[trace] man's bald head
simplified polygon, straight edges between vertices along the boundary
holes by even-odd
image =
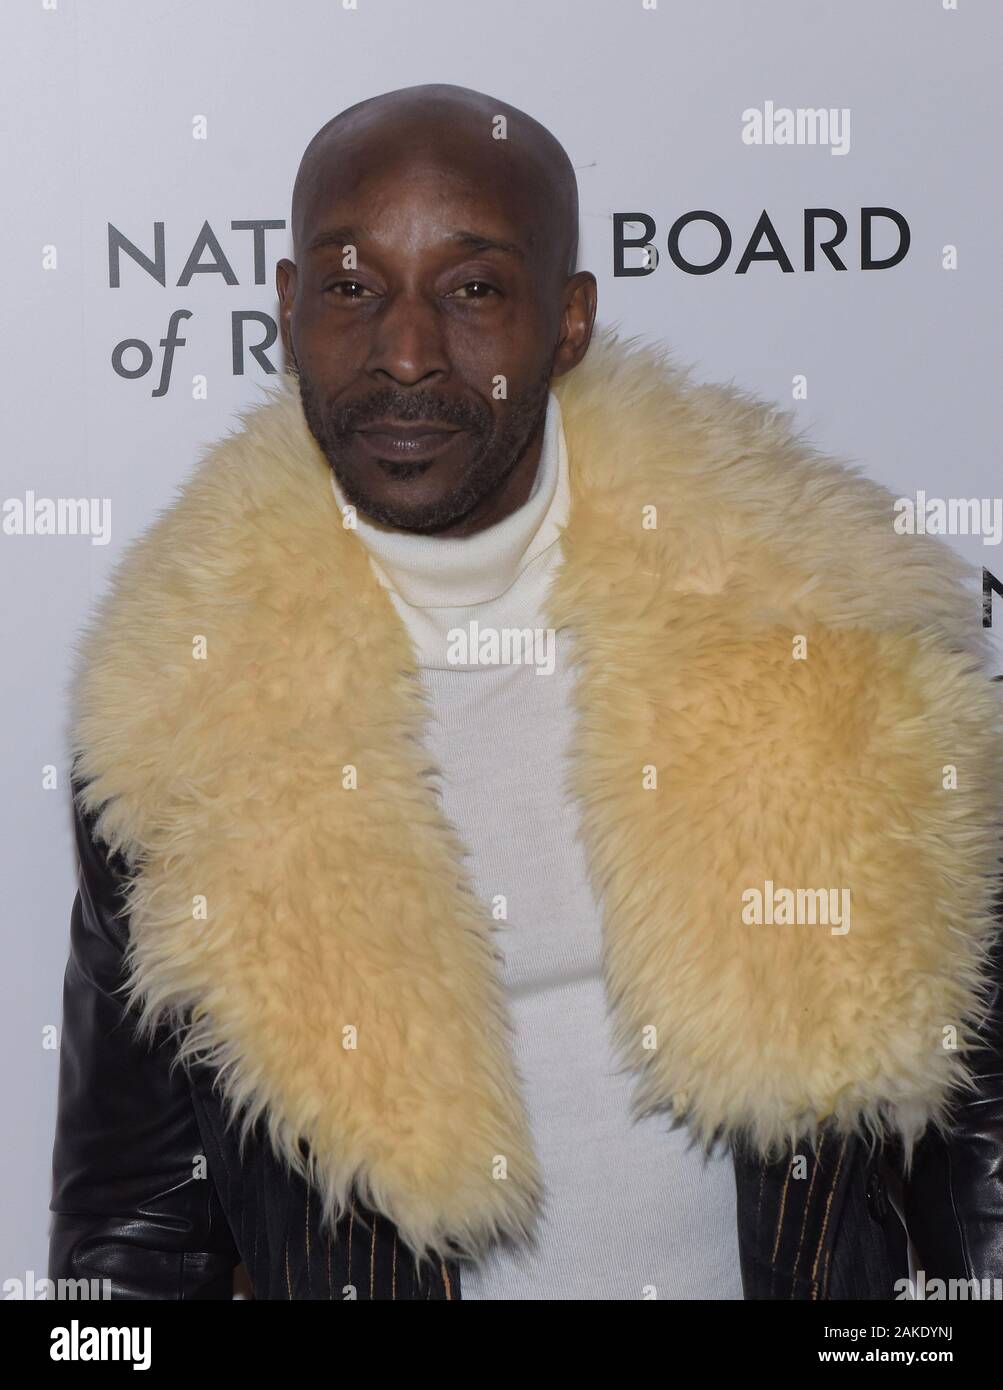
[[[479,179],[496,194],[502,189],[507,199],[526,210],[526,243],[529,254],[542,256],[562,278],[574,274],[578,251],[578,189],[573,167],[562,145],[541,123],[504,101],[472,90],[447,84],[429,84],[391,91],[356,103],[332,118],[312,137],[301,159],[291,199],[294,258],[299,261],[316,210],[362,170],[399,161],[421,160],[473,182]]]

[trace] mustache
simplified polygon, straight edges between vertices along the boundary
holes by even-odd
[[[426,393],[404,395],[389,389],[376,392],[359,401],[341,406],[330,412],[329,419],[333,432],[340,437],[346,437],[355,431],[379,420],[419,421],[442,424],[476,433],[487,433],[491,427],[491,413],[486,408],[482,409],[467,401],[452,401]]]

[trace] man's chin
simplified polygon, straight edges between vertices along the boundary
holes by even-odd
[[[430,467],[429,462],[405,464],[394,461],[391,466],[394,471],[390,481],[396,485],[378,492],[349,485],[338,479],[343,495],[365,520],[394,529],[418,533],[432,533],[462,521],[477,500],[451,492],[435,496],[407,497],[408,484],[417,481]]]
[[[410,461],[402,460],[378,459],[377,465],[383,475],[392,482],[407,482],[424,476],[434,465],[435,459],[414,460]]]

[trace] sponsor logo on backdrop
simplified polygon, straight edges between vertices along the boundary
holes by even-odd
[[[691,210],[676,217],[664,233],[648,211],[613,213],[613,277],[648,276],[659,268],[659,243],[665,245],[671,265],[689,275],[707,275],[723,270],[742,275],[766,262],[786,274],[843,271],[858,267],[862,270],[889,270],[903,262],[911,245],[911,231],[906,216],[889,206],[865,206],[854,215],[855,232],[849,243],[850,219],[839,210],[826,207],[806,207],[795,224],[790,217],[779,227],[765,208],[753,224],[733,227],[715,210]],[[876,254],[876,241],[881,240],[881,255]]]
[[[707,275],[724,269],[742,275],[754,268],[768,274],[767,265],[794,274],[796,259],[803,272],[862,270],[888,270],[903,262],[912,237],[906,217],[892,207],[868,206],[853,214],[854,236],[850,236],[850,219],[838,210],[825,207],[805,208],[798,227],[779,226],[765,209],[745,226],[734,228],[713,210],[697,209],[678,214],[662,234],[654,216],[647,212],[617,212],[612,215],[612,276],[651,276],[659,266],[659,241],[663,239],[671,265],[689,275]],[[135,274],[147,276],[163,288],[191,290],[198,276],[215,276],[229,288],[242,288],[236,266],[248,266],[251,274],[243,283],[265,287],[271,261],[268,234],[286,231],[285,219],[232,219],[228,229],[247,240],[224,243],[208,220],[204,222],[190,247],[185,246],[176,279],[170,277],[166,223],[154,222],[148,232],[134,231],[131,236],[114,224],[108,223],[108,285],[117,291]],[[125,337],[111,347],[110,366],[122,380],[152,382],[151,396],[168,395],[178,354],[191,346],[186,325],[197,316],[194,306],[172,306],[163,332]],[[270,376],[279,370],[278,323],[273,314],[247,303],[231,308],[228,328],[232,374],[239,377],[255,365]]]
[[[169,391],[176,354],[190,344],[180,331],[181,325],[194,317],[194,309],[181,306],[170,311],[166,333],[154,344],[141,337],[127,337],[113,346],[110,363],[117,375],[132,382],[155,374],[154,397],[164,397]],[[278,339],[278,323],[272,315],[257,308],[242,306],[231,309],[229,330],[233,376],[242,376],[250,358],[267,374],[275,374],[280,367],[267,355]],[[148,276],[166,289],[168,284],[167,244],[164,221],[152,224],[152,240],[143,248],[112,223],[108,223],[108,265],[109,287],[114,290],[122,288],[124,264]],[[209,222],[205,221],[187,255],[173,288],[188,289],[196,275],[218,276],[228,287],[238,288],[241,284],[233,263]],[[230,222],[230,231],[250,236],[249,248],[244,242],[244,263],[250,250],[253,285],[268,284],[266,246],[266,233],[283,231],[287,225],[284,219],[235,219]]]

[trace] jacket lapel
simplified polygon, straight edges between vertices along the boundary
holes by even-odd
[[[697,387],[653,354],[605,335],[576,372],[559,383],[574,497],[550,620],[573,631],[579,670],[574,775],[596,889],[605,903],[605,973],[620,1053],[637,1075],[636,1111],[673,1107],[702,1136],[743,1134],[766,1155],[829,1119],[846,1132],[890,1126],[908,1141],[944,1111],[950,1086],[965,1076],[964,1052],[943,1047],[946,1026],[963,1039],[977,1014],[981,948],[990,930],[1000,723],[974,600],[960,586],[961,563],[924,536],[893,555],[888,495],[798,444],[781,418],[733,392]],[[285,379],[199,467],[176,504],[128,554],[82,652],[72,744],[88,810],[102,809],[101,834],[132,863],[130,993],[149,1032],[166,1018],[178,1024],[181,1054],[218,1066],[224,1103],[244,1134],[260,1119],[276,1151],[313,1185],[331,1223],[358,1198],[391,1220],[414,1252],[478,1254],[498,1233],[520,1238],[532,1229],[542,1187],[510,1049],[510,1026],[487,913],[470,891],[455,833],[440,813],[422,744],[427,711],[404,628],[334,504],[326,462],[306,429],[293,380]],[[852,930],[742,924],[742,893],[767,881],[793,888],[850,888]],[[944,791],[944,765],[958,767],[958,790]],[[807,660],[793,660],[795,638],[807,638]]]

